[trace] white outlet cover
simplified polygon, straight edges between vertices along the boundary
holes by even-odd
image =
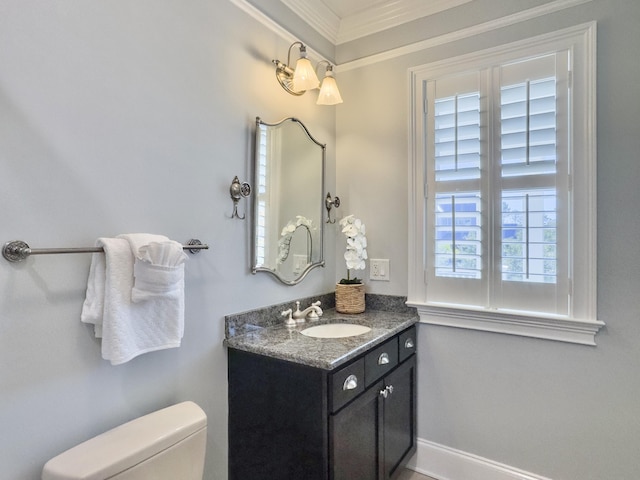
[[[370,259],[370,280],[379,281],[390,281],[389,264],[389,259]]]

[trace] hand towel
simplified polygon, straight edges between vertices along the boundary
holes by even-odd
[[[113,365],[122,364],[141,354],[161,349],[179,347],[184,330],[184,294],[183,279],[172,278],[172,284],[179,287],[171,289],[171,294],[165,295],[161,294],[135,304],[132,299],[134,284],[134,262],[140,248],[155,242],[159,243],[170,242],[166,237],[147,234],[128,234],[112,238],[99,238],[95,244],[104,248],[104,253],[93,254],[87,286],[87,293],[81,316],[82,322],[94,324],[96,337],[102,338],[102,356]]]
[[[134,286],[132,292],[132,302],[137,303],[153,299],[162,296],[173,298],[184,295],[184,263],[187,257],[181,244],[173,241],[165,242],[152,242],[139,248],[134,265]]]

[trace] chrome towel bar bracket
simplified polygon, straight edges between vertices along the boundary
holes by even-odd
[[[31,248],[26,242],[19,240],[6,242],[2,249],[2,255],[8,261],[14,263],[22,261],[32,255],[58,254],[81,253],[98,253],[104,251],[102,247],[57,248],[47,248],[37,249]],[[208,245],[203,243],[197,239],[191,239],[182,247],[186,250],[193,254],[199,253],[200,250],[209,249]]]

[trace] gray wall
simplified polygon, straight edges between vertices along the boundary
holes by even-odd
[[[640,257],[633,249],[640,235],[638,103],[640,4],[637,0],[598,0],[546,17],[337,75],[345,103],[330,109],[316,107],[314,96],[291,97],[276,84],[270,59],[284,58],[289,44],[227,1],[154,1],[0,0],[0,200],[0,242],[22,238],[36,247],[91,245],[96,237],[136,231],[163,233],[180,241],[196,236],[213,247],[190,260],[187,266],[186,330],[182,348],[147,354],[117,368],[100,359],[100,345],[79,319],[90,258],[86,255],[34,257],[19,265],[0,264],[0,479],[37,479],[46,459],[110,427],[163,406],[186,399],[197,401],[207,411],[210,427],[206,479],[226,479],[226,353],[223,347],[223,315],[333,290],[335,279],[344,276],[343,237],[332,230],[327,237],[327,259],[336,258],[335,265],[313,270],[300,286],[285,288],[266,275],[249,274],[249,223],[232,220],[228,187],[234,175],[249,179],[250,133],[256,114],[271,122],[293,114],[307,123],[316,138],[328,144],[329,190],[344,200],[337,216],[353,213],[366,222],[370,257],[391,259],[391,282],[368,282],[369,292],[404,295],[407,288],[407,68],[586,21],[598,20],[598,110],[599,318],[608,323],[595,348],[440,327],[420,326],[419,435],[423,438],[559,480],[633,479],[640,476],[637,448],[640,429],[640,348]],[[545,3],[539,0],[477,0],[460,8],[336,48],[336,57],[341,63]],[[330,57],[329,46],[315,46]]]
[[[19,238],[36,247],[92,246],[97,237],[129,232],[161,233],[182,242],[196,236],[212,248],[191,258],[186,265],[186,330],[181,348],[146,354],[116,368],[100,358],[100,343],[79,319],[91,255],[34,256],[19,265],[0,260],[0,479],[12,480],[39,479],[44,462],[71,446],[116,425],[172,403],[191,399],[203,407],[209,418],[206,479],[226,479],[227,387],[224,315],[331,291],[336,277],[333,264],[310,272],[303,285],[285,288],[268,275],[249,273],[249,221],[231,220],[232,204],[228,190],[234,175],[250,181],[251,132],[257,115],[271,123],[293,114],[305,122],[315,137],[328,144],[328,189],[335,191],[335,111],[315,106],[315,96],[293,97],[280,88],[275,79],[271,58],[283,58],[290,44],[228,1],[0,0],[0,243]],[[334,257],[333,240],[328,245],[327,259]]]
[[[636,0],[598,0],[533,20],[364,67],[340,71],[337,76],[345,102],[338,110],[337,192],[344,201],[344,211],[359,215],[367,225],[370,257],[391,259],[391,282],[368,282],[368,291],[386,294],[406,294],[407,270],[407,220],[408,68],[597,19],[598,23],[598,312],[607,327],[597,335],[597,348],[444,327],[419,325],[419,437],[557,480],[640,479],[640,460],[637,453],[640,434],[640,317],[640,256],[636,249],[640,235],[640,157],[640,137],[637,124],[640,102],[637,85],[640,80],[640,3]],[[384,46],[394,47],[454,31],[513,12],[516,6],[527,7],[546,2],[504,2],[500,0],[477,0],[446,13],[338,47],[337,57],[341,63],[382,51]],[[338,260],[338,275],[343,264]]]

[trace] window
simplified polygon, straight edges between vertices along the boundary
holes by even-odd
[[[411,169],[414,173],[410,205],[410,255],[409,304],[417,307],[423,322],[590,344],[603,323],[596,320],[595,289],[595,64],[594,47],[595,25],[589,24],[527,41],[412,69],[412,142]]]

